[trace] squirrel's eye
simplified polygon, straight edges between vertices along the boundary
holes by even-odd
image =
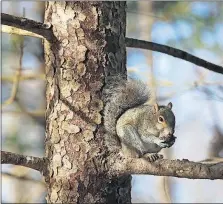
[[[161,116],[159,116],[158,121],[158,122],[163,123],[164,122],[164,118]]]

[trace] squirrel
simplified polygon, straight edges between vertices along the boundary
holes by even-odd
[[[155,103],[154,105],[148,104],[151,96],[146,85],[142,82],[138,80],[132,79],[125,80],[123,76],[113,76],[107,79],[107,84],[104,89],[103,93],[105,102],[106,102],[104,110],[104,125],[106,133],[106,137],[105,140],[108,147],[113,150],[121,147],[124,156],[129,157],[138,158],[142,157],[147,159],[148,161],[153,162],[164,157],[162,155],[157,153],[163,148],[170,148],[175,142],[176,137],[174,136],[175,126],[175,116],[172,110],[172,103],[170,102],[165,106]]]

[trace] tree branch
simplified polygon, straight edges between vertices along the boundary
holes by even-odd
[[[223,179],[223,162],[215,164],[205,164],[194,162],[187,160],[168,160],[164,159],[151,163],[142,158],[138,159],[132,158],[126,158],[116,157],[114,161],[115,162],[110,165],[111,167],[110,171],[112,175],[117,174],[145,174],[161,176],[169,176],[182,178],[195,179],[208,179],[212,180],[217,179]]]
[[[131,38],[126,38],[126,46],[128,47],[145,49],[159,52],[167,54],[184,60],[205,68],[215,72],[223,74],[223,67],[220,66],[209,62],[195,56],[186,52],[169,46],[163,45],[157,43],[140,40],[135,39]]]
[[[18,17],[11,15],[3,13],[1,13],[1,18],[3,26],[4,25],[6,25],[2,27],[2,31],[4,32],[22,35],[26,35],[35,37],[39,37],[41,38],[43,37],[50,41],[52,38],[52,34],[51,25],[45,24],[38,22],[22,17]]]
[[[1,164],[11,164],[18,165],[30,168],[42,172],[40,173],[44,173],[46,168],[46,160],[45,158],[41,158],[30,156],[26,156],[13,153],[4,151],[1,151]]]
[[[26,176],[20,176],[13,174],[12,174],[8,172],[1,172],[2,177],[3,176],[6,176],[16,179],[24,181],[28,181],[36,183],[43,185],[45,185],[45,183],[41,180],[34,179]]]

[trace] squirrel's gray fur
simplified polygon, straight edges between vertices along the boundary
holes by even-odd
[[[174,131],[175,125],[175,117],[172,111],[172,105],[171,101],[167,106],[159,106],[156,102],[153,106],[145,103],[149,101],[150,97],[149,91],[146,85],[140,81],[133,79],[126,80],[121,76],[114,76],[107,78],[107,82],[104,88],[103,93],[105,104],[104,113],[105,141],[107,147],[112,151],[118,150],[122,145],[122,149],[125,156],[135,157],[139,157],[143,156],[147,157],[150,161],[154,161],[162,156],[157,154],[162,148],[171,147],[175,141]]]
[[[104,110],[104,124],[106,131],[114,135],[116,135],[116,124],[118,119],[124,112],[130,108],[133,108],[139,105],[141,105],[148,101],[150,96],[149,91],[146,85],[142,82],[134,79],[128,78],[128,80],[124,80],[123,77],[118,75],[119,76],[113,76],[109,78],[106,86],[104,89],[104,91],[106,103]]]

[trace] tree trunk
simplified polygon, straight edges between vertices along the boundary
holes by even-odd
[[[104,144],[104,137],[102,119],[103,104],[102,97],[102,89],[105,84],[107,76],[118,73],[126,74],[125,32],[126,26],[126,21],[125,2],[56,2],[50,1],[46,3],[45,23],[50,23],[52,27],[55,38],[51,44],[45,43],[46,78],[47,82],[47,91],[46,96],[47,100],[46,121],[46,156],[49,160],[48,171],[45,177],[48,191],[47,202],[70,203],[70,202],[81,203],[127,203],[131,202],[131,176],[115,177],[108,175],[109,165],[108,151]]]

